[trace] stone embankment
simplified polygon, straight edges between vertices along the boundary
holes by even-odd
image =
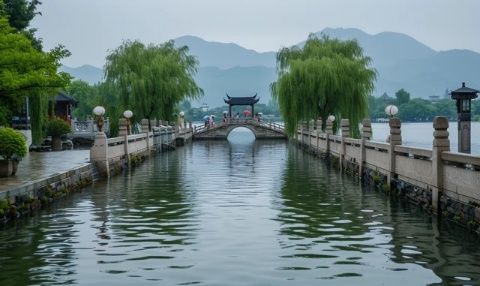
[[[433,125],[432,149],[418,148],[402,145],[401,124],[400,119],[394,118],[389,120],[390,134],[387,143],[371,141],[372,130],[370,120],[363,120],[362,139],[349,138],[350,126],[348,119],[342,119],[340,123],[341,128],[340,135],[333,135],[332,122],[327,121],[325,133],[314,127],[322,125],[321,121],[312,122],[300,126],[295,137],[297,142],[312,152],[328,158],[332,163],[337,164],[343,170],[347,170],[359,176],[364,180],[372,182],[380,189],[403,196],[434,213],[480,232],[480,157],[462,153],[450,152],[450,144],[448,136],[448,120],[444,117],[435,117]]]
[[[90,151],[90,163],[62,172],[57,173],[29,183],[7,189],[0,192],[0,222],[4,222],[33,214],[40,209],[60,198],[72,192],[81,190],[97,179],[115,174],[126,168],[134,166],[149,156],[158,152],[174,149],[177,144],[182,145],[192,137],[193,130],[191,126],[169,126],[153,120],[149,122],[146,118],[142,122],[142,133],[128,136],[127,124],[125,120],[120,121],[120,137],[109,138],[102,132],[96,132],[94,145]]]

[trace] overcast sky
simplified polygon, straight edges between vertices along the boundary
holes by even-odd
[[[45,48],[49,49],[59,43],[63,44],[72,52],[72,56],[63,63],[74,67],[86,64],[102,67],[107,51],[116,48],[123,39],[137,39],[148,43],[153,42],[158,43],[184,35],[195,35],[210,41],[233,42],[258,51],[276,51],[281,47],[295,44],[306,39],[309,33],[319,31],[327,27],[359,28],[370,34],[386,31],[402,32],[411,36],[436,50],[456,49],[469,49],[480,52],[480,0],[276,0],[43,0],[40,9],[42,16],[37,16],[31,25],[38,28],[38,35],[43,39]]]

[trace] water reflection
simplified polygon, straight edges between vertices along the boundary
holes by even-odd
[[[391,204],[392,213],[391,211],[390,223],[396,226],[392,229],[392,260],[399,263],[416,263],[433,270],[435,274],[442,278],[443,284],[454,285],[475,285],[480,284],[480,252],[477,246],[479,242],[479,237],[469,232],[458,226],[448,222],[439,222],[421,210],[409,204],[400,201],[396,201]]]
[[[180,181],[180,166],[184,165],[183,158],[179,158],[176,153],[169,153],[164,156],[163,160],[153,160],[143,168],[135,170],[120,180],[112,180],[104,185],[99,185],[95,188],[107,190],[106,194],[97,194],[96,205],[108,200],[108,205],[106,209],[98,213],[94,221],[99,221],[97,236],[97,246],[95,250],[101,271],[112,274],[128,273],[128,277],[147,277],[153,281],[161,280],[161,276],[153,270],[160,270],[167,265],[171,267],[185,267],[185,265],[170,264],[169,260],[174,258],[188,245],[195,243],[196,221],[192,195],[185,191]],[[131,261],[142,262],[132,269]]]
[[[394,198],[362,187],[359,182],[330,169],[322,161],[282,141],[245,140],[245,134],[232,132],[231,141],[198,142],[155,157],[129,173],[104,181],[96,182],[92,188],[61,202],[40,216],[10,224],[0,232],[0,285],[54,285],[58,284],[105,285],[159,284],[164,285],[316,285],[328,280],[328,284],[343,285],[373,285],[480,284],[480,254],[477,238],[460,229],[438,223],[422,210]]]
[[[0,249],[0,279],[1,285],[34,285],[38,284],[61,285],[69,285],[75,282],[76,267],[74,246],[79,240],[79,233],[76,229],[76,226],[82,223],[77,216],[71,217],[60,209],[54,208],[50,208],[44,216],[15,222],[4,227],[1,238]],[[71,204],[71,200],[66,200],[62,203],[58,204],[58,208]],[[51,224],[43,218],[48,218],[54,220]],[[57,215],[52,213],[58,211]]]

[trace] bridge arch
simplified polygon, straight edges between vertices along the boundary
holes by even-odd
[[[213,140],[217,139],[222,140],[226,140],[229,134],[235,129],[239,127],[243,127],[248,129],[255,135],[255,140],[262,139],[287,139],[283,126],[277,124],[266,122],[259,122],[255,120],[236,120],[234,121],[224,122],[212,127],[199,127],[194,130],[193,139],[196,140]]]
[[[256,141],[258,135],[257,134],[256,129],[251,125],[246,124],[244,125],[230,125],[230,126],[226,128],[225,135],[227,139],[228,137],[233,130],[240,128],[244,128],[250,130],[253,135],[254,135]]]

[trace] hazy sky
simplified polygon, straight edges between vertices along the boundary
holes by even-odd
[[[480,0],[282,0],[109,0],[43,0],[40,8],[42,15],[36,17],[32,25],[38,29],[38,35],[43,38],[45,48],[49,49],[59,43],[64,44],[72,52],[72,56],[64,61],[65,65],[74,66],[91,64],[99,67],[103,66],[107,51],[116,48],[123,39],[137,39],[148,43],[153,42],[158,43],[184,35],[195,35],[210,41],[235,42],[245,47],[259,51],[271,51],[283,46],[293,45],[305,39],[310,32],[317,32],[327,27],[359,28],[371,34],[387,31],[401,32],[413,37],[436,50],[457,49],[469,49],[480,52]]]

